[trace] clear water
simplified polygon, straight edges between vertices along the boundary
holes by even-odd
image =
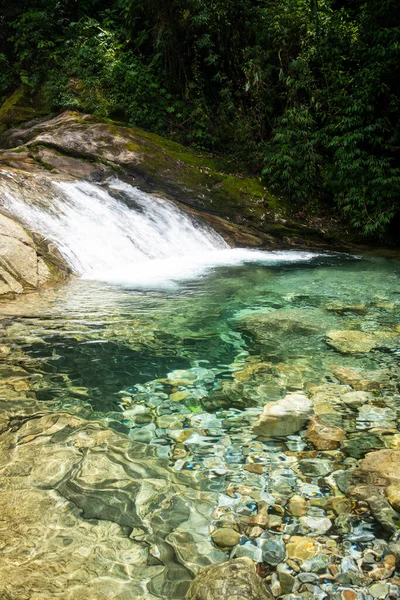
[[[325,343],[329,330],[400,331],[400,262],[383,258],[330,253],[288,252],[268,253],[229,249],[216,232],[200,228],[176,210],[155,199],[150,212],[143,204],[149,200],[115,182],[106,190],[62,184],[61,216],[28,204],[15,187],[8,205],[26,221],[35,221],[46,235],[63,240],[60,249],[81,277],[58,288],[31,294],[0,306],[0,343],[11,349],[1,357],[0,401],[19,423],[34,423],[43,413],[65,411],[71,420],[77,415],[119,434],[125,442],[98,444],[90,457],[102,452],[102,462],[77,475],[71,470],[54,489],[68,503],[51,526],[64,532],[66,513],[81,527],[92,527],[97,537],[105,522],[119,526],[117,542],[114,529],[97,541],[91,575],[83,576],[83,589],[97,590],[92,597],[123,600],[182,600],[192,577],[204,563],[223,561],[228,555],[212,546],[210,533],[222,514],[231,511],[240,517],[280,497],[300,493],[307,498],[324,498],[337,493],[328,479],[302,476],[296,465],[303,450],[312,450],[302,435],[260,442],[250,428],[265,404],[294,391],[307,392],[315,385],[338,384],[333,371],[341,365],[374,375],[384,372],[394,383],[387,402],[397,411],[400,349],[389,345],[365,354],[343,355]],[[48,435],[49,464],[64,474],[64,451],[80,446],[81,440],[68,440],[68,427],[60,434]],[[56,552],[46,529],[42,537],[27,524],[26,538],[39,540],[41,556],[54,557],[67,546],[60,533]],[[351,434],[363,431],[350,414],[339,411],[331,418]],[[250,457],[264,465],[262,476],[243,470]],[[80,575],[77,571],[57,585],[71,588],[71,600]],[[7,471],[21,473],[22,457],[17,452]],[[101,204],[107,214],[100,213],[89,240],[85,233]],[[134,216],[124,210],[135,198],[141,209]],[[115,202],[115,193],[124,193],[126,206]],[[338,459],[327,453],[335,469],[344,467]],[[161,235],[165,219],[169,224],[167,240]],[[367,525],[378,536],[376,524],[366,517]],[[32,443],[42,448],[30,434],[24,447]],[[52,484],[38,484],[39,489],[52,489]],[[294,527],[290,517],[284,527]],[[46,572],[48,562],[37,571]],[[362,526],[355,516],[354,527]],[[107,568],[107,577],[98,573]]]
[[[68,403],[68,386],[87,388],[91,410],[100,415],[108,411],[119,411],[119,392],[153,380],[166,377],[170,371],[199,366],[214,370],[217,380],[230,380],[240,362],[255,355],[259,361],[301,366],[305,373],[304,382],[321,382],[328,375],[331,363],[354,364],[373,369],[390,360],[394,360],[396,355],[375,352],[355,357],[341,355],[325,344],[325,332],[334,329],[389,330],[399,322],[400,288],[399,262],[375,257],[327,254],[316,256],[303,263],[285,261],[264,265],[256,264],[211,268],[207,274],[182,282],[173,289],[153,289],[145,292],[141,287],[113,285],[89,281],[76,280],[59,289],[34,294],[4,306],[3,315],[10,313],[10,319],[3,342],[10,338],[28,357],[26,367],[33,375],[38,364],[48,386],[42,384],[37,396],[44,400],[58,398],[58,404]],[[317,324],[316,331],[295,333],[285,328],[272,330],[270,338],[258,339],[245,324],[247,316],[264,311],[283,311],[296,311]],[[327,310],[325,305],[337,300],[346,305],[365,304],[365,312]],[[212,395],[204,402],[211,410],[218,409],[218,400],[213,400]],[[60,374],[66,375],[67,384],[63,384]],[[277,394],[282,395],[287,391],[284,387]]]

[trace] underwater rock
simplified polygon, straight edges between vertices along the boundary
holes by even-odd
[[[223,527],[214,531],[211,536],[212,540],[218,547],[223,548],[231,548],[235,546],[239,543],[241,536],[238,532],[233,529],[227,527]]]
[[[241,318],[239,324],[240,328],[250,333],[259,343],[269,343],[277,338],[277,334],[296,336],[303,336],[314,335],[324,329],[325,324],[323,318],[323,314],[317,310],[292,309],[290,310],[279,309],[277,310],[262,310],[252,311]]]
[[[319,450],[333,450],[339,447],[341,441],[346,440],[346,434],[345,430],[338,427],[334,427],[324,424],[321,418],[315,416],[311,416],[309,426],[306,433],[306,438]]]
[[[341,449],[348,453],[352,457],[358,459],[364,457],[364,455],[372,450],[378,450],[384,448],[385,445],[383,439],[378,434],[372,433],[365,434],[360,432],[353,435],[348,439],[342,442]]]
[[[381,387],[381,383],[376,380],[371,378],[365,377],[357,371],[353,369],[343,366],[339,366],[334,369],[333,373],[341,383],[349,385],[356,391],[365,391],[370,392],[379,391]],[[378,374],[373,374],[376,376]],[[371,373],[371,377],[373,376]]]
[[[348,392],[341,395],[340,401],[351,408],[357,408],[361,406],[374,401],[375,397],[371,392],[361,391],[351,391],[353,392]]]
[[[301,561],[306,560],[312,558],[316,555],[318,547],[317,543],[314,539],[306,537],[296,536],[292,536],[289,540],[286,547],[289,559],[296,559]]]
[[[308,397],[303,394],[292,393],[280,400],[265,405],[263,412],[253,427],[253,431],[258,435],[267,437],[274,436],[287,436],[295,433],[304,427],[313,411],[313,404]]]
[[[250,559],[245,557],[232,560],[219,564],[209,566],[201,570],[191,584],[186,596],[186,600],[272,600],[273,596],[268,591],[262,579],[256,574],[255,563]]]
[[[398,510],[400,507],[399,503],[400,489],[400,450],[383,449],[376,452],[369,452],[359,464],[358,468],[353,472],[352,479],[349,486],[356,485],[358,489],[362,485],[366,485],[370,491],[371,487],[375,488],[377,493],[381,493],[386,494],[394,509]]]
[[[165,461],[158,458],[154,447],[133,442],[125,435],[116,432],[95,421],[89,421],[68,413],[42,413],[31,416],[14,417],[0,435],[0,507],[2,518],[0,525],[0,547],[8,547],[0,566],[2,590],[14,598],[29,598],[33,589],[39,589],[43,598],[57,597],[62,589],[65,600],[83,600],[105,596],[111,600],[151,600],[162,597],[183,597],[193,575],[203,566],[223,559],[225,555],[213,547],[208,539],[209,515],[216,503],[217,495],[199,490],[194,473],[174,473]]]
[[[367,353],[376,348],[391,348],[400,338],[399,334],[395,332],[379,331],[371,333],[367,333],[355,330],[331,330],[326,335],[326,343],[338,351],[343,354],[354,354]]]
[[[332,525],[332,521],[326,517],[312,517],[304,516],[300,518],[300,524],[306,529],[311,530],[312,533],[318,535],[322,535],[331,529]]]
[[[297,495],[293,495],[290,499],[288,505],[288,510],[290,514],[296,517],[300,517],[306,514],[307,510],[307,501],[301,496]]]

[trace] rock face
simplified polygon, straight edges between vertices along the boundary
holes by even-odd
[[[305,394],[293,393],[280,400],[265,405],[263,412],[253,427],[254,433],[267,437],[274,436],[287,436],[295,433],[304,427],[313,411],[313,404]]]
[[[211,157],[196,153],[181,145],[136,128],[124,127],[92,116],[71,111],[67,111],[51,119],[33,120],[3,132],[0,139],[0,164],[18,168],[29,168],[43,171],[43,166],[54,174],[67,172],[72,176],[85,176],[89,173],[101,178],[103,170],[123,169],[127,175],[134,176],[138,183],[167,194],[185,204],[204,213],[211,224],[224,235],[238,245],[258,246],[264,243],[294,246],[322,246],[333,243],[319,230],[305,226],[290,214],[288,204],[271,195],[257,178],[239,176],[225,171],[224,167]]]
[[[262,579],[256,573],[255,568],[255,564],[250,558],[239,558],[224,563],[210,566],[203,569],[197,576],[192,583],[186,596],[186,600],[272,600],[273,596],[268,592]]]
[[[0,214],[0,295],[18,294],[24,292],[34,290],[47,283],[52,283],[67,278],[69,270],[57,253],[49,247],[40,246],[25,230],[20,224],[4,215]]]

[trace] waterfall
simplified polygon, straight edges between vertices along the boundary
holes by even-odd
[[[238,264],[257,261],[266,262],[308,260],[314,255],[308,252],[265,252],[242,249],[231,249],[221,236],[200,219],[187,213],[172,202],[145,192],[116,178],[112,178],[102,185],[83,181],[39,181],[17,182],[9,173],[3,172],[9,179],[9,185],[4,185],[4,179],[0,188],[0,199],[2,207],[22,222],[27,228],[42,235],[55,244],[73,271],[85,279],[147,286],[195,277],[214,266]]]

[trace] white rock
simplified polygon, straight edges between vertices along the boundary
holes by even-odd
[[[302,516],[299,520],[302,527],[312,530],[313,533],[320,535],[322,535],[328,531],[332,526],[332,522],[329,518],[325,517],[312,517]]]
[[[295,433],[304,427],[313,411],[313,404],[309,398],[305,395],[300,393],[293,393],[277,401],[265,405],[263,412],[253,427],[253,432],[259,435],[268,436],[287,436]]]

